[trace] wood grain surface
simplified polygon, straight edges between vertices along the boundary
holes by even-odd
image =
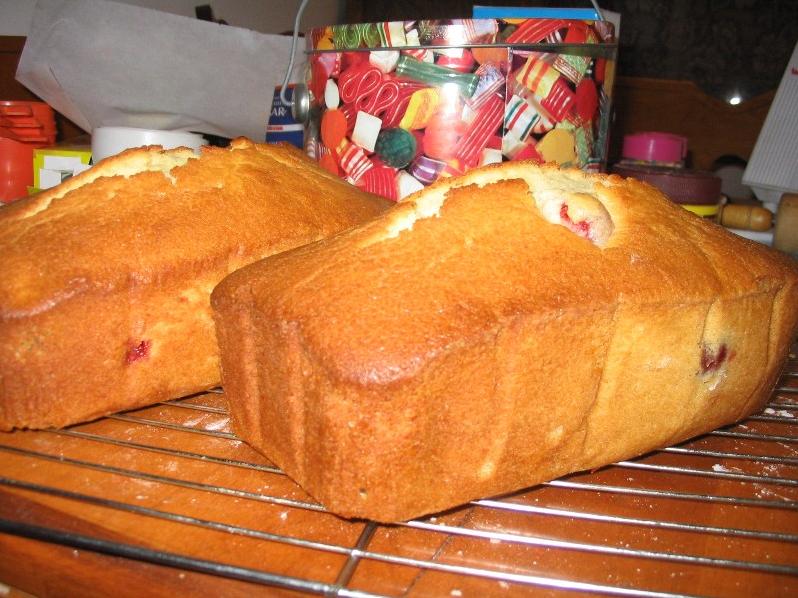
[[[692,168],[712,171],[715,161],[722,157],[731,156],[747,161],[750,157],[776,91],[767,92],[738,105],[733,105],[708,95],[691,81],[622,77],[618,77],[613,94],[615,119],[612,125],[610,156],[611,160],[620,159],[624,135],[646,131],[658,131],[681,135],[687,138],[689,151],[688,160]]]

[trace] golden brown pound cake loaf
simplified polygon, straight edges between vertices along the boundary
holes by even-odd
[[[328,509],[343,516],[396,521],[446,509],[473,499],[517,490],[570,472],[593,468],[683,440],[746,416],[762,406],[779,375],[798,319],[798,268],[790,258],[731,234],[673,204],[653,188],[637,181],[520,163],[505,163],[432,185],[368,223],[324,241],[262,260],[228,276],[213,292],[212,299],[222,357],[223,383],[237,433],[276,463]]]
[[[210,291],[226,274],[257,259],[319,239],[373,217],[388,205],[385,201],[364,193],[321,170],[298,150],[236,139],[227,149],[205,147],[199,157],[186,148],[166,151],[156,147],[130,150],[102,162],[60,186],[0,209],[0,429],[58,427],[198,391],[220,383],[219,360],[209,302]]]

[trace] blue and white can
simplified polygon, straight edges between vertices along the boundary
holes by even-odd
[[[282,86],[278,85],[275,88],[271,110],[266,130],[265,142],[270,143],[285,142],[290,143],[300,148],[303,148],[304,130],[303,125],[293,118],[290,101],[293,99],[294,84],[289,84],[286,95],[289,101],[288,105],[283,102],[280,96]]]

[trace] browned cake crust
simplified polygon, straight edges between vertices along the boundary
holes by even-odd
[[[313,241],[371,218],[387,206],[387,202],[365,193],[324,172],[298,150],[287,146],[271,146],[238,139],[227,149],[206,147],[199,158],[188,149],[164,151],[156,147],[128,151],[104,161],[58,187],[0,209],[0,428],[62,426],[207,388],[220,382],[218,352],[209,303],[210,290],[228,273],[259,258]]]
[[[675,205],[651,187],[636,181],[508,162],[433,185],[370,222],[330,239],[260,261],[226,277],[211,296],[222,355],[223,382],[237,433],[275,462],[327,508],[343,516],[395,521],[449,508],[472,499],[508,492],[575,471],[593,468],[686,439],[740,418],[760,408],[777,379],[798,319],[798,267],[789,257],[733,235]]]

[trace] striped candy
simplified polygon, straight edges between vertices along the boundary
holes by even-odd
[[[564,28],[567,24],[564,20],[558,19],[529,19],[523,23],[511,34],[507,37],[506,42],[511,44],[520,43],[538,43],[548,38]]]
[[[560,122],[566,118],[574,109],[576,98],[575,94],[563,79],[558,79],[552,87],[549,93],[541,100],[541,104],[552,117],[555,121]]]
[[[384,22],[379,27],[379,34],[383,46],[392,47],[399,47],[407,45],[407,41],[403,23],[401,22],[395,21],[393,22]]]
[[[413,177],[424,185],[428,185],[432,183],[439,177],[440,173],[445,166],[445,162],[428,157],[424,155],[419,155],[411,164],[408,170]]]
[[[338,148],[339,162],[341,169],[347,174],[347,178],[353,183],[357,183],[364,174],[375,165],[369,160],[362,148],[354,144],[344,140]]]
[[[535,125],[540,119],[540,115],[531,104],[517,95],[513,95],[508,103],[506,112],[504,118],[504,127],[505,131],[510,132],[518,139],[523,142],[531,133]]]
[[[524,65],[516,72],[515,77],[516,81],[540,97],[547,97],[555,84],[560,78],[559,72],[550,65],[535,55],[531,55],[527,59]]]
[[[396,74],[430,85],[441,86],[450,82],[457,86],[464,97],[471,97],[474,92],[479,81],[479,77],[472,73],[461,73],[455,70],[420,61],[406,55],[401,55],[396,70]]]
[[[502,97],[495,93],[477,112],[465,133],[458,143],[455,154],[467,167],[472,167],[478,164],[481,152],[502,122],[504,111],[504,103]]]
[[[364,173],[357,184],[369,192],[384,197],[393,201],[397,201],[396,169],[385,166],[375,166]]]
[[[474,110],[477,110],[495,94],[502,94],[506,85],[505,77],[501,70],[496,66],[487,62],[476,69],[475,74],[479,76],[479,82],[473,96],[467,100],[469,107]]]

